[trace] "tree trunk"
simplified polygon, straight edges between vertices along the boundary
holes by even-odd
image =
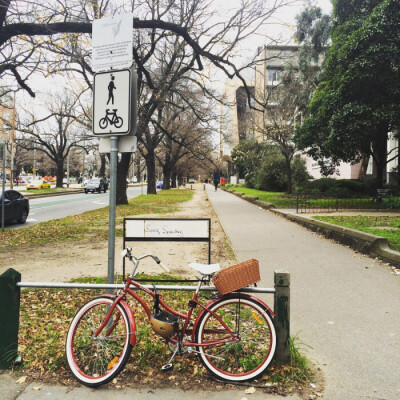
[[[104,177],[106,175],[105,171],[106,165],[106,154],[100,154],[100,160],[101,162],[99,174],[100,177]]]
[[[155,151],[151,150],[145,155],[145,159],[147,168],[147,194],[156,194],[156,176],[155,157],[154,152]]]
[[[171,188],[171,183],[170,185],[171,179],[172,169],[173,167],[168,154],[166,156],[165,163],[163,167],[163,190],[167,190]]]
[[[377,177],[377,188],[382,188],[384,183],[384,173],[387,162],[387,150],[388,130],[386,126],[383,126],[381,130],[379,130],[376,141],[373,142],[373,150],[375,158],[376,163]]]
[[[286,189],[287,194],[292,194],[292,178],[291,161],[291,157],[284,155],[285,157],[286,168],[287,182],[287,191]]]
[[[56,166],[57,170],[56,177],[56,186],[57,188],[61,188],[63,187],[64,169],[64,158],[60,157],[57,158]]]
[[[173,171],[171,174],[171,188],[175,188],[177,187],[176,183],[177,179],[177,175],[176,171]]]
[[[369,162],[369,157],[365,157],[361,160],[361,164],[360,169],[358,175],[358,180],[363,181],[365,181]]]
[[[122,153],[121,159],[118,163],[117,168],[117,176],[116,199],[116,205],[124,205],[128,204],[127,193],[126,194],[127,184],[126,179],[128,172],[130,163],[131,153]]]

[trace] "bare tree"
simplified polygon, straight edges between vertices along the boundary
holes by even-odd
[[[237,9],[230,8],[221,12],[215,11],[212,0],[188,0],[163,2],[142,0],[123,1],[113,8],[110,1],[52,0],[41,3],[34,0],[0,0],[0,52],[6,55],[0,65],[0,74],[11,74],[22,88],[34,95],[27,82],[30,73],[44,62],[51,63],[51,73],[71,69],[83,76],[89,86],[91,72],[88,48],[93,18],[134,10],[135,16],[133,26],[136,31],[134,47],[134,62],[138,72],[138,82],[140,97],[138,137],[147,151],[147,160],[154,158],[152,144],[158,145],[159,141],[151,136],[155,132],[150,126],[151,120],[178,81],[187,78],[188,73],[197,74],[195,82],[205,94],[212,95],[204,81],[205,68],[218,68],[230,78],[235,76],[242,80],[243,84],[247,89],[246,81],[242,75],[242,68],[238,67],[232,58],[241,42],[261,29],[279,7],[298,2],[298,0],[263,0],[243,1]],[[118,166],[117,204],[127,203],[125,179],[130,163],[131,154],[124,152]],[[155,192],[153,170],[148,171],[150,193]],[[57,57],[52,59],[49,53],[38,50],[53,50]]]
[[[37,149],[37,151],[45,153],[56,165],[57,177],[56,187],[62,187],[65,167],[65,160],[73,148],[80,148],[84,151],[88,151],[88,146],[93,139],[89,137],[87,131],[80,122],[82,118],[82,114],[78,106],[80,96],[77,96],[70,92],[65,91],[61,93],[49,94],[45,95],[47,100],[44,109],[45,111],[43,116],[38,116],[34,110],[27,108],[24,110],[26,114],[17,121],[18,129],[28,140],[20,141],[21,146],[23,146],[27,149]]]

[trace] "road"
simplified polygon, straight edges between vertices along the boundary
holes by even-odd
[[[27,221],[24,225],[15,224],[6,226],[6,229],[14,229],[28,226],[53,219],[79,214],[83,212],[92,210],[108,206],[109,202],[109,191],[106,193],[102,193],[86,194],[82,193],[57,196],[46,197],[35,199],[30,199],[30,212]],[[128,200],[146,192],[146,186],[140,187],[128,187]]]
[[[363,256],[347,247],[321,237],[301,227],[226,192],[216,191],[208,184],[208,194],[239,261],[254,258],[259,260],[262,279],[260,286],[272,287],[274,270],[285,270],[291,273],[291,336],[297,336],[300,349],[322,369],[326,382],[323,399],[330,400],[396,400],[400,398],[400,279],[385,265],[367,256]]]

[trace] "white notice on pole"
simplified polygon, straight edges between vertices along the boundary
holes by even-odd
[[[92,27],[92,69],[96,72],[105,71],[113,69],[119,69],[131,67],[133,59],[132,55],[133,37],[133,13],[118,15],[111,17],[106,17],[94,20]]]

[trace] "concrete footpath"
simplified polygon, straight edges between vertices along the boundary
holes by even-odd
[[[372,258],[362,255],[347,247],[321,237],[300,226],[229,193],[214,189],[208,184],[208,194],[239,261],[256,257],[260,262],[262,281],[261,286],[269,287],[273,285],[273,270],[285,270],[291,273],[291,335],[298,338],[300,348],[321,368],[326,381],[323,399],[332,400],[376,399],[385,400],[395,400],[400,398],[400,280],[388,266]]]
[[[31,383],[27,386],[15,384],[15,378],[10,376],[6,371],[0,374],[0,400],[41,400],[45,399],[58,400],[75,400],[79,399],[90,400],[134,400],[173,400],[182,399],[187,397],[193,400],[242,400],[247,398],[249,400],[277,400],[283,398],[282,396],[269,395],[259,391],[252,394],[246,395],[243,387],[237,390],[228,390],[212,392],[210,391],[186,391],[179,389],[152,389],[148,388],[144,389],[137,388],[117,389],[108,385],[95,389],[90,389],[83,386],[72,388],[61,386],[56,386],[44,385],[38,382]],[[284,399],[293,400],[301,400],[296,396],[289,396]]]

